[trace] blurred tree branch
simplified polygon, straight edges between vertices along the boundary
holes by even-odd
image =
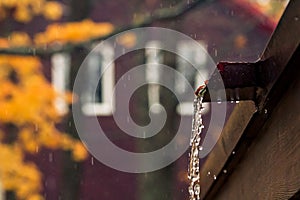
[[[0,54],[22,55],[26,55],[30,56],[34,55],[47,55],[62,52],[69,52],[76,48],[80,47],[87,48],[91,46],[94,42],[104,40],[112,36],[125,31],[135,28],[143,27],[151,24],[156,21],[161,20],[165,20],[175,18],[181,16],[199,5],[207,2],[211,2],[215,0],[195,0],[190,2],[183,1],[179,3],[173,7],[169,8],[164,8],[158,9],[154,11],[150,14],[146,14],[142,19],[127,26],[119,28],[107,35],[99,37],[86,41],[78,43],[67,43],[67,44],[48,47],[36,47],[32,46],[28,47],[6,48],[0,48]]]

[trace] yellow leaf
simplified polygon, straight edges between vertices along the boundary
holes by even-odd
[[[73,146],[72,151],[72,155],[74,160],[76,161],[80,161],[84,160],[87,156],[87,152],[85,148],[81,142],[76,142]]]
[[[23,32],[13,32],[9,37],[9,45],[12,46],[27,46],[31,44],[31,40],[27,33]]]
[[[131,47],[135,46],[136,42],[136,35],[133,33],[129,33],[131,32],[124,34],[118,37],[117,40],[118,43],[128,48],[133,48]]]
[[[57,20],[62,17],[63,12],[61,4],[57,2],[51,1],[50,2],[46,2],[46,4],[44,6],[44,10],[43,14],[46,19],[53,20]]]
[[[32,18],[32,16],[29,11],[27,7],[23,6],[21,6],[23,7],[19,6],[16,9],[15,13],[14,11],[14,17],[16,20],[17,21],[25,23],[28,23]]]

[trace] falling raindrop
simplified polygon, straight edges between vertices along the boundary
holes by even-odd
[[[216,180],[217,178],[217,176],[215,175],[213,175],[213,179]]]
[[[268,112],[268,110],[266,109],[264,109],[264,113],[267,114]]]
[[[295,18],[294,16],[294,20],[297,21],[299,20],[299,17],[296,16]]]
[[[223,173],[226,174],[227,172],[226,168],[225,170],[224,168]]]
[[[217,49],[214,49],[214,55],[217,56],[218,54],[218,53]]]
[[[94,165],[94,159],[95,158],[91,157],[91,165]]]
[[[233,156],[236,152],[234,151],[232,151]]]
[[[53,152],[49,153],[49,162],[53,162],[53,153],[51,153]]]

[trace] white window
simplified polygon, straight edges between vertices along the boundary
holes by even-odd
[[[151,41],[146,44],[145,52],[146,58],[146,79],[148,83],[150,83],[148,86],[148,101],[149,107],[153,106],[154,110],[152,111],[160,113],[158,112],[162,111],[160,110],[161,106],[154,106],[160,104],[160,85],[158,84],[161,78],[161,74],[162,74],[160,65],[163,64],[163,56],[161,50],[161,46],[159,41]]]
[[[106,43],[103,48],[97,50],[90,53],[90,54],[87,58],[86,74],[86,78],[84,90],[81,97],[83,103],[82,108],[83,113],[87,115],[94,115],[105,116],[112,115],[115,109],[115,105],[113,93],[115,81],[115,72],[113,60],[114,54],[114,50],[112,46]],[[98,83],[99,77],[100,81]],[[96,90],[96,94],[94,93]]]
[[[51,74],[52,84],[55,90],[59,95],[63,95],[67,91],[69,82],[70,66],[70,55],[66,53],[58,53],[53,55],[52,54],[51,61],[52,66],[51,70]],[[55,106],[57,110],[60,114],[64,114],[68,112],[68,105],[65,100],[62,96],[60,96],[55,99]]]
[[[177,69],[181,75],[182,75],[188,80],[189,84],[194,85],[194,90],[200,85],[204,84],[204,81],[208,79],[208,73],[205,67],[207,60],[206,45],[202,41],[198,41],[203,48],[203,49],[189,43],[192,41],[179,41],[177,45],[178,52],[181,56],[176,56]],[[178,114],[183,115],[193,115],[193,102],[190,100],[193,100],[193,94],[188,94],[187,87],[188,87],[187,83],[175,76],[175,89],[185,100],[184,102],[179,104],[176,109]],[[205,102],[203,105],[205,106]]]

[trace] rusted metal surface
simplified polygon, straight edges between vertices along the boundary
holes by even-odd
[[[248,126],[242,135],[240,140],[233,150],[235,153],[230,156],[223,168],[227,170],[227,174],[223,174],[223,180],[219,180],[222,176],[218,176],[216,182],[220,182],[212,186],[210,191],[204,199],[223,200],[238,200],[242,199],[246,200],[261,199],[291,199],[300,188],[300,178],[299,180],[300,168],[299,156],[300,154],[300,125],[299,121],[300,117],[300,106],[299,102],[300,96],[300,78],[295,78],[290,80],[289,85],[286,89],[287,92],[283,93],[280,100],[271,113],[267,113],[261,114],[266,120],[263,126],[251,130],[256,132],[256,136],[252,131],[251,135],[244,134],[249,132]],[[300,70],[294,72],[296,76],[300,77]]]
[[[287,64],[299,45],[300,41],[300,36],[299,38],[300,30],[299,26],[300,20],[300,8],[299,1],[291,0],[274,33],[259,61],[252,63],[240,63],[220,62],[217,67],[216,72],[210,77],[209,84],[210,92],[215,92],[211,90],[216,90],[223,89],[214,87],[216,85],[221,86],[215,82],[223,81],[226,91],[227,101],[233,100],[233,97],[239,97],[235,100],[252,100],[256,102],[260,109],[263,107],[271,90]],[[204,97],[204,101],[217,101],[217,99],[210,99],[209,93],[206,93]],[[236,90],[239,90],[239,95],[232,95]],[[222,80],[218,79],[217,73],[221,74]]]
[[[254,101],[256,97],[256,91],[259,86],[260,88],[260,78],[258,72],[262,62],[254,63],[238,63],[220,62],[217,66],[216,71],[212,75],[208,83],[208,89],[209,87],[208,93],[206,93],[204,97],[204,101],[217,101],[217,99],[211,99],[210,94],[215,92],[219,90],[222,90],[220,82],[223,82],[224,86],[226,90],[226,95],[227,101],[253,100]],[[221,76],[217,75],[220,74]]]
[[[260,72],[263,71],[260,69],[270,63],[266,61],[259,61],[255,63],[242,63],[222,62],[218,63],[216,71],[212,75],[210,79],[208,84],[209,92],[204,95],[204,101],[217,101],[217,99],[211,99],[210,94],[216,92],[214,91],[222,90],[220,82],[223,82],[226,92],[226,100],[229,101],[252,100],[256,102],[257,92],[266,86],[267,80],[264,80],[264,78]]]
[[[268,121],[271,121],[272,113],[274,109],[282,99],[293,80],[297,80],[299,73],[298,67],[300,63],[300,49],[299,45],[300,41],[300,1],[295,0],[291,0],[268,44],[259,62],[251,64],[239,63],[219,66],[219,71],[223,79],[226,89],[227,101],[231,100],[230,92],[239,89],[239,100],[251,100],[255,102],[257,112],[245,112],[245,107],[237,106],[234,111],[235,115],[241,117],[237,117],[232,121],[229,120],[224,129],[222,134],[231,129],[231,134],[235,134],[234,142],[222,135],[215,147],[207,158],[206,163],[201,170],[201,198],[206,200],[209,199],[214,199],[227,179],[234,170],[243,157],[261,129],[265,126]],[[209,174],[213,173],[217,178],[214,180],[206,174],[211,170],[215,170]],[[208,101],[212,100],[207,93],[203,100]],[[227,149],[226,154],[220,153],[220,149]],[[221,80],[214,80],[212,75],[210,82]],[[217,90],[220,88],[208,87]]]

